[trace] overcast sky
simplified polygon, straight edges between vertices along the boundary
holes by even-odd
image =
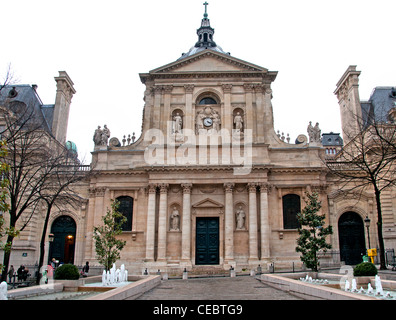
[[[175,61],[197,41],[196,31],[200,26],[204,11],[203,0],[176,0],[172,1],[154,0],[135,1],[127,0],[67,0],[11,0],[0,4],[0,17],[3,41],[0,48],[0,79],[4,76],[9,63],[19,84],[37,84],[39,95],[44,104],[54,104],[56,88],[54,77],[61,71],[66,71],[74,82],[76,91],[71,106],[67,139],[76,143],[81,157],[89,162],[94,145],[92,139],[95,128],[107,124],[113,136],[121,140],[124,135],[136,133],[137,139],[141,133],[144,87],[137,75]],[[367,100],[375,86],[396,86],[396,47],[395,43],[396,15],[396,0],[335,0],[329,1],[307,0],[208,0],[208,13],[211,25],[215,30],[214,41],[235,57],[279,73],[272,87],[275,129],[290,134],[293,143],[299,133],[306,134],[308,122],[319,122],[322,132],[341,132],[340,118],[337,100],[333,93],[336,84],[349,65],[357,65],[360,75],[360,99]]]

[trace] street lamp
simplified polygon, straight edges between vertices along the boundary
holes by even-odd
[[[365,225],[367,229],[368,246],[368,249],[371,248],[370,241],[369,228],[371,220],[370,220],[367,215],[366,218],[364,220]]]

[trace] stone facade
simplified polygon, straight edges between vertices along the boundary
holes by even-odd
[[[197,266],[197,222],[199,218],[208,217],[218,218],[218,245],[219,265],[226,270],[232,266],[240,269],[270,264],[275,261],[280,266],[300,262],[295,250],[296,229],[285,229],[283,223],[282,198],[289,194],[298,195],[301,203],[305,190],[320,189],[322,202],[326,203],[325,170],[319,156],[325,151],[317,142],[296,144],[285,143],[274,131],[271,98],[271,84],[275,79],[277,73],[212,50],[206,50],[139,76],[146,86],[142,136],[132,144],[121,146],[96,147],[93,156],[95,178],[90,181],[90,194],[86,235],[86,259],[94,263],[95,255],[92,239],[92,229],[100,220],[111,200],[123,196],[134,198],[132,230],[121,235],[128,243],[122,253],[122,262],[137,268],[193,268]],[[173,211],[178,213],[180,221],[177,227],[171,225]],[[177,121],[176,131],[174,117],[178,114],[182,118]],[[215,128],[216,116],[220,120]]]
[[[278,73],[231,56],[211,42],[213,34],[206,40],[213,46],[193,48],[178,60],[139,76],[145,86],[142,128],[141,136],[120,140],[99,128],[95,133],[91,167],[93,172],[89,180],[77,186],[82,198],[80,209],[65,213],[56,213],[51,217],[50,226],[62,214],[72,217],[76,224],[74,263],[81,266],[88,260],[91,266],[97,265],[93,235],[93,227],[98,225],[113,199],[122,200],[131,223],[119,237],[127,242],[120,259],[131,272],[140,272],[146,268],[151,271],[177,271],[203,268],[227,270],[232,266],[237,270],[256,267],[260,264],[264,269],[274,264],[279,268],[301,267],[299,256],[295,251],[298,234],[295,215],[305,204],[303,200],[304,192],[318,192],[327,223],[333,226],[334,234],[328,238],[334,248],[321,258],[322,265],[342,263],[346,244],[338,226],[345,227],[341,218],[347,213],[361,221],[368,216],[371,220],[370,238],[372,247],[377,246],[375,200],[372,192],[368,191],[358,197],[353,194],[344,195],[337,184],[329,177],[324,162],[325,150],[316,133],[309,139],[302,133],[294,144],[275,132],[274,126],[271,85]],[[358,126],[346,126],[351,120],[346,108],[359,112],[358,77],[360,73],[351,66],[338,83],[335,93],[339,97],[344,139]],[[394,248],[396,244],[394,188],[383,192],[385,248]],[[24,260],[12,258],[12,263],[34,264],[38,256],[40,221],[38,216],[36,223],[15,242],[15,247],[29,242],[34,253]],[[69,105],[71,94],[67,95],[64,91],[73,93],[71,80],[67,77],[58,85],[59,99]],[[59,128],[55,136],[64,140],[66,121]],[[367,235],[363,227],[358,226],[359,237],[366,241]],[[63,117],[55,112],[54,124]],[[211,25],[204,19],[202,25],[206,28]]]

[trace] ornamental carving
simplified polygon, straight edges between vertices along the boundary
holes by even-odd
[[[234,183],[225,183],[224,185],[224,189],[226,193],[232,193],[233,189],[235,185]]]
[[[218,112],[211,107],[209,106],[208,106],[203,109],[197,112],[195,119],[196,134],[201,134],[205,135],[208,134],[217,133],[221,128],[221,118]]]
[[[249,193],[256,192],[257,190],[257,183],[248,183],[247,185],[248,191]]]
[[[194,85],[192,84],[188,84],[184,86],[186,93],[193,93],[194,87]]]
[[[192,185],[193,184],[181,184],[182,190],[183,188],[183,193],[191,193]]]
[[[169,185],[170,184],[162,183],[160,185],[159,183],[160,193],[167,193]]]

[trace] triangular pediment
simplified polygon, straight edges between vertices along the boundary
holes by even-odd
[[[259,66],[247,62],[219,52],[213,51],[208,49],[183,59],[178,60],[174,62],[150,71],[150,74],[173,73],[177,73],[206,72],[238,72],[245,71],[268,72],[268,70]]]
[[[192,205],[193,208],[222,208],[223,206],[222,204],[213,200],[209,198],[207,198],[205,199],[200,201]]]

